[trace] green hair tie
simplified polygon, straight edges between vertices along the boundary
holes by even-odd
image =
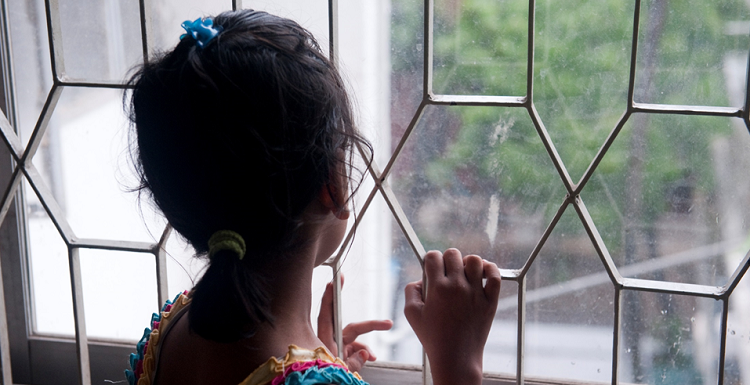
[[[236,232],[228,230],[221,230],[214,233],[210,238],[208,242],[209,250],[209,258],[212,258],[218,251],[228,250],[233,252],[242,260],[246,251],[246,246],[243,238]]]

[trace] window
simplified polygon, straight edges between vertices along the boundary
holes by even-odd
[[[394,318],[394,330],[365,337],[382,360],[362,372],[372,384],[419,383],[422,379],[422,349],[402,316],[404,284],[422,277],[419,258],[427,250],[452,246],[497,262],[505,268],[501,302],[484,356],[488,383],[631,383],[750,384],[750,314],[746,305],[750,297],[748,215],[750,188],[743,175],[749,167],[748,70],[750,11],[745,1],[486,0],[298,1],[130,1],[18,0],[2,4],[5,118],[1,123],[4,159],[0,164],[2,287],[7,326],[0,322],[0,352],[4,383],[18,383],[51,384],[117,382],[150,311],[199,276],[202,265],[147,205],[137,206],[134,195],[123,191],[133,183],[127,164],[127,137],[120,105],[126,71],[153,51],[170,47],[181,33],[179,22],[236,7],[263,9],[294,18],[314,32],[326,50],[330,48],[355,93],[362,128],[374,143],[377,158],[356,197],[357,229],[351,248],[345,245],[316,276],[317,287],[342,271],[348,279],[337,297],[339,324],[366,318]]]

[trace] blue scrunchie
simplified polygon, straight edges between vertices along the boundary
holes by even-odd
[[[191,36],[195,40],[198,47],[202,49],[215,37],[224,29],[221,26],[213,27],[213,20],[209,18],[204,19],[198,18],[194,21],[185,20],[181,25],[186,31],[187,33],[180,36],[180,40],[187,36]]]

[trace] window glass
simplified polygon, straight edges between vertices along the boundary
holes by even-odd
[[[739,284],[730,298],[728,324],[726,335],[726,342],[727,346],[724,370],[724,384],[741,384],[745,383],[749,375],[746,368],[746,363],[750,358],[750,325],[747,321],[750,317],[750,309],[747,305],[750,301],[750,277],[747,273]],[[735,260],[739,260],[743,258],[742,253],[736,252],[732,256]],[[701,319],[701,322],[710,322],[710,319]]]

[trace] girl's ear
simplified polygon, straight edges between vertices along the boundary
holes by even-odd
[[[327,184],[322,187],[318,198],[325,208],[331,211],[337,219],[346,220],[349,218],[350,212],[347,207],[347,195],[346,191],[332,184]]]

